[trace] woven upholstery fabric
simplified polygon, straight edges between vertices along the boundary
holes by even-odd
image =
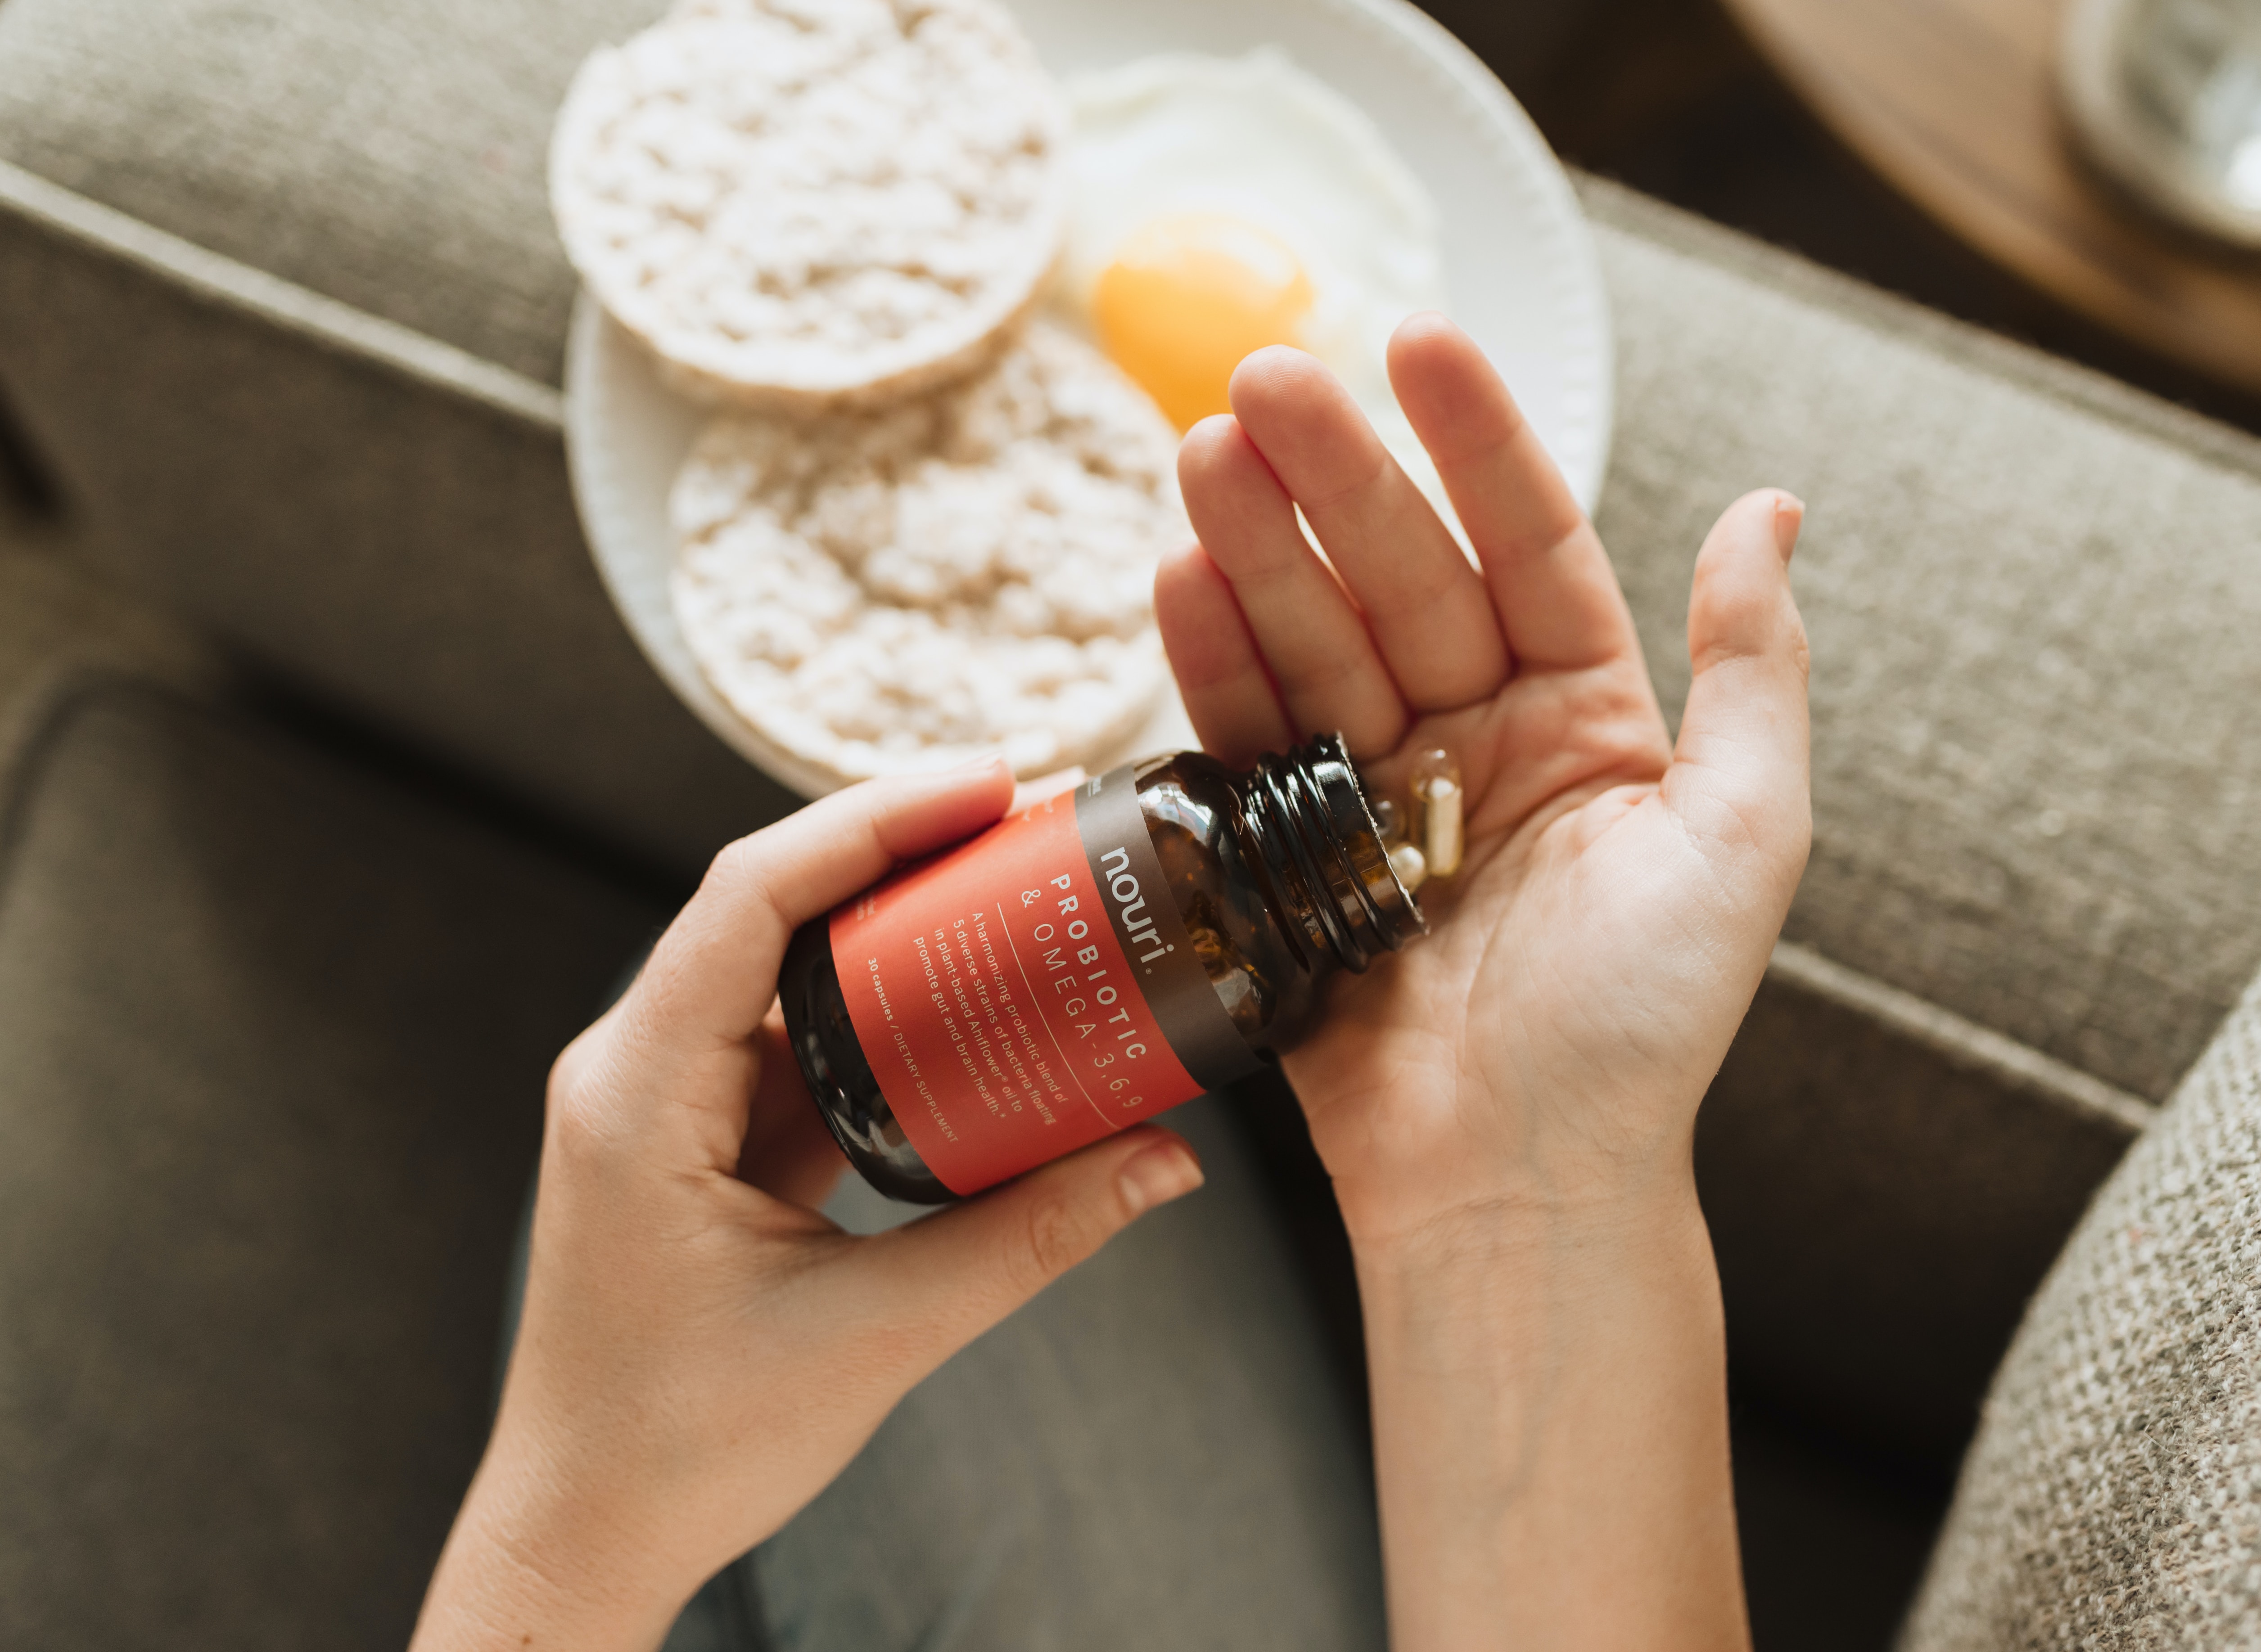
[[[634,32],[665,10],[660,0],[386,0],[382,5],[227,0],[5,0],[0,22],[0,156],[203,245],[549,383],[558,382],[573,279],[556,255],[543,189],[549,125],[574,69],[594,44]]]
[[[1903,1642],[1904,1652],[1999,1652],[2022,1648],[2218,1648],[2261,1645],[2261,982],[2257,983],[2154,1126],[2103,1189],[2033,1305],[1994,1385],[1949,1520]]]
[[[1801,493],[1812,510],[1792,574],[1813,647],[1815,845],[1786,935],[2139,1094],[2163,1099],[2261,962],[2261,729],[2248,710],[2261,700],[2261,444],[1611,191],[1605,210],[1643,235],[1609,237],[1607,261],[1622,344],[1620,435],[1599,524],[1615,552],[1669,707],[1685,694],[1687,576],[1700,534],[1735,491],[1768,483]]]
[[[579,536],[558,432],[302,332],[262,309],[226,304],[63,236],[18,234],[0,217],[0,379],[17,390],[20,418],[83,531],[82,555],[106,575],[193,620],[294,687],[542,810],[683,872],[787,806],[787,793],[733,754],[683,707],[638,652],[607,597]]]
[[[24,733],[0,782],[0,1644],[14,1647],[398,1648],[480,1448],[512,1214],[535,1147],[546,1068],[655,919],[643,903],[402,788],[159,683],[84,597],[33,590],[0,560],[0,693]]]
[[[58,705],[90,679],[128,676],[192,693],[219,690],[227,672],[205,645],[176,622],[94,583],[59,558],[61,538],[49,526],[0,512],[0,797],[8,775],[24,760]]]
[[[2128,1123],[2005,1083],[2000,1075],[1971,1069],[1953,1048],[1924,1041],[1777,976],[1764,983],[1698,1118],[1696,1155],[1698,1184],[1720,1271],[1736,1394],[1821,1422],[1943,1490],[1976,1423],[1979,1401],[2032,1291],[2133,1134]]]

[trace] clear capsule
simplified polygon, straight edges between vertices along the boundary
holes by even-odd
[[[1411,817],[1408,823],[1407,840],[1421,848],[1428,878],[1448,878],[1460,869],[1464,857],[1464,797],[1458,764],[1447,751],[1433,748],[1417,758],[1410,778]]]
[[[1390,847],[1387,857],[1391,869],[1408,893],[1416,893],[1427,878],[1426,861],[1421,850],[1411,843],[1400,841]]]

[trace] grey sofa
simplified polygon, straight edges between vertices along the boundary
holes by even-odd
[[[604,598],[571,513],[560,431],[560,356],[573,282],[548,228],[540,164],[550,111],[578,57],[654,10],[626,0],[340,5],[333,0],[0,0],[0,406],[20,456],[0,539],[0,1641],[76,1645],[397,1643],[478,1446],[508,1224],[530,1161],[545,1063],[711,851],[790,802],[698,726],[644,665]],[[1890,1637],[2019,1312],[2090,1198],[2261,965],[2261,444],[1594,182],[1588,184],[1620,343],[1618,444],[1600,516],[1669,703],[1682,691],[1687,572],[1710,517],[1747,485],[1785,484],[1813,505],[1796,575],[1815,652],[1817,850],[1774,970],[1705,1109],[1698,1162],[1728,1295],[1755,1613],[1784,1644],[1879,1646]]]

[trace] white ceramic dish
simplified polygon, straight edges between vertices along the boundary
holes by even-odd
[[[1449,308],[1500,368],[1580,500],[1590,511],[1598,497],[1611,433],[1612,350],[1606,302],[1592,245],[1566,175],[1525,113],[1490,73],[1453,36],[1403,0],[1141,0],[1134,5],[1082,0],[1011,0],[1048,68],[1064,76],[1172,49],[1232,56],[1270,44],[1365,109],[1439,204]],[[704,414],[662,386],[647,355],[584,294],[574,314],[567,359],[566,434],[577,504],[599,572],[635,640],[671,688],[721,739],[784,783],[811,797],[834,788],[832,778],[747,727],[704,680],[676,626],[667,588],[675,548],[665,507],[670,486]],[[1174,695],[1116,761],[1193,744],[1190,727]]]

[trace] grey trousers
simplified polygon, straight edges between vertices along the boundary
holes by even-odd
[[[702,1589],[668,1639],[669,1652],[1001,1652],[1004,1648],[1105,1652],[1113,1648],[1370,1652],[1385,1645],[1375,1500],[1358,1404],[1327,1353],[1315,1304],[1223,1099],[1205,1097],[1167,1117],[1200,1151],[1209,1178],[1203,1190],[1146,1218],[915,1388],[838,1479],[781,1531]],[[827,1210],[846,1227],[872,1232],[907,1215],[850,1176]],[[505,1336],[514,1332],[522,1255]]]

